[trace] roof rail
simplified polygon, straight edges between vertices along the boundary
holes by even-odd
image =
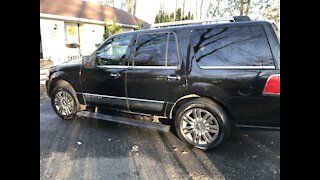
[[[159,23],[153,24],[148,28],[156,28],[173,26],[182,25],[200,24],[209,24],[224,23],[242,21],[250,21],[251,19],[247,16],[230,16],[226,17],[222,17],[209,19],[199,20],[185,20],[181,21],[169,22]]]

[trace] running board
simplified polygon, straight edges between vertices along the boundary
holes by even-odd
[[[81,111],[76,114],[81,117],[92,118],[104,120],[114,122],[119,123],[136,126],[147,128],[154,129],[162,131],[167,132],[170,130],[170,125],[158,124],[150,122],[132,119],[123,117],[117,116],[108,115],[100,113],[84,111]]]
[[[247,125],[245,125],[237,124],[236,127],[244,128],[253,129],[257,129],[272,130],[280,130],[280,127],[276,127],[262,126]]]

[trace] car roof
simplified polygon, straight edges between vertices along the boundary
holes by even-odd
[[[272,26],[271,22],[267,21],[241,21],[243,22],[238,22],[222,23],[214,24],[196,25],[186,25],[170,27],[163,28],[159,28],[145,29],[127,32],[120,33],[113,36],[114,37],[125,35],[131,35],[143,33],[162,32],[172,32],[180,30],[192,29],[209,28],[229,27],[246,26],[250,26],[266,24],[271,24]]]

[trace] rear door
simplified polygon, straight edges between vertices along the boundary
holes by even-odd
[[[183,70],[178,51],[177,35],[172,32],[162,32],[160,33],[145,33],[137,35],[136,43],[131,64],[127,71],[127,90],[129,106],[130,110],[134,111],[147,112],[159,114],[163,114],[164,108],[167,102],[170,102],[172,98],[182,89],[185,83],[185,78],[183,75]]]

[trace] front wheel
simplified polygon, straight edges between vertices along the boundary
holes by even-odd
[[[51,101],[53,108],[57,114],[59,116],[64,119],[69,120],[74,119],[79,109],[79,103],[72,87],[70,86],[65,86],[61,87],[55,87],[52,92]]]
[[[226,114],[222,108],[216,103],[208,99],[201,98],[192,100],[182,105],[178,110],[176,114],[175,121],[175,128],[179,137],[183,140],[191,145],[200,149],[208,149],[213,148],[221,144],[228,136],[230,132],[230,128],[229,121]]]

